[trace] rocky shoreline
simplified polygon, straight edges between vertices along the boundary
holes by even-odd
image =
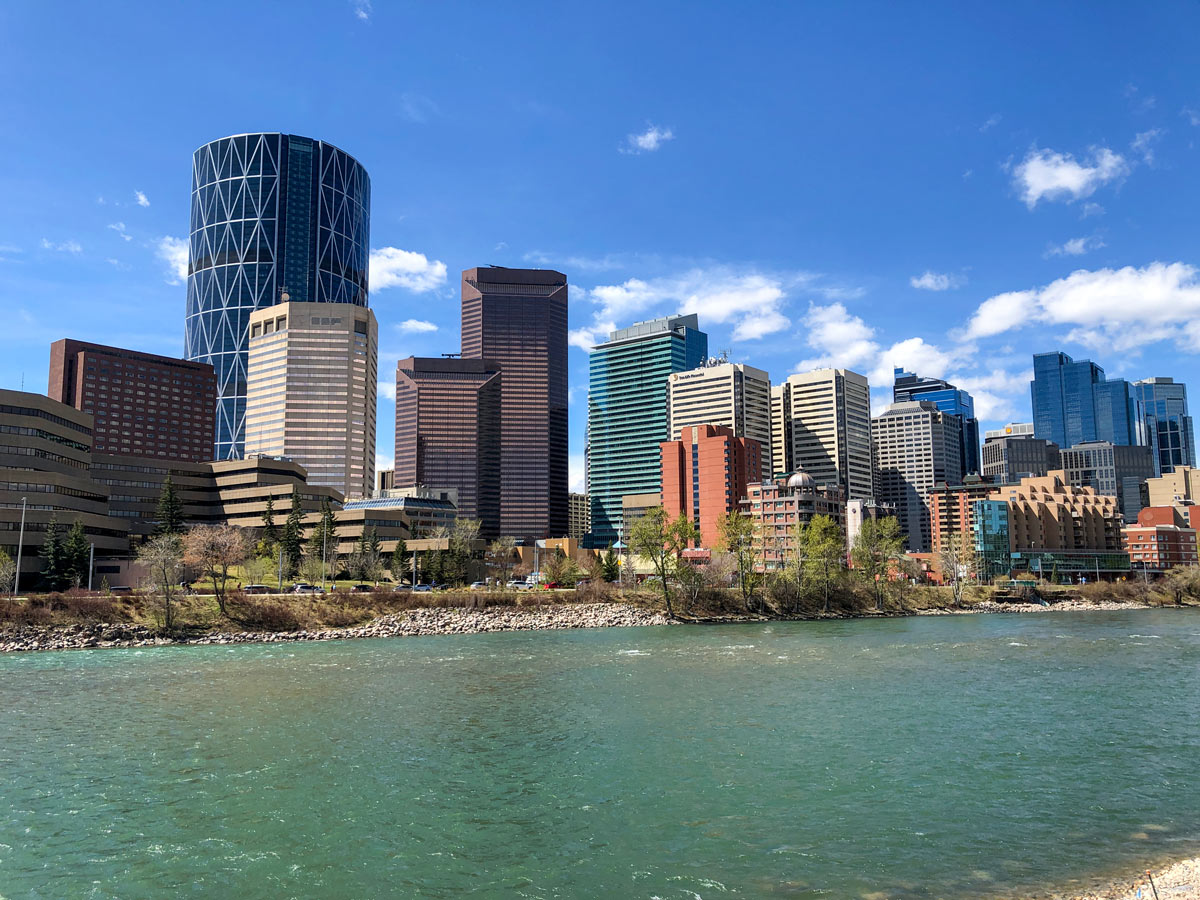
[[[1129,880],[1122,879],[1105,888],[1080,894],[1062,895],[1063,900],[1151,900],[1156,896],[1161,900],[1200,900],[1200,856],[1177,862],[1153,873],[1153,888],[1145,872]]]
[[[482,609],[442,608],[421,608],[384,616],[358,626],[292,631],[223,631],[167,636],[147,626],[127,624],[78,624],[55,626],[19,626],[0,630],[0,653],[13,652],[177,645],[214,645],[335,640],[579,628],[627,627],[679,624],[740,624],[781,620],[762,615],[734,615],[711,618],[672,620],[663,614],[627,603],[568,604],[531,607],[487,607]],[[1046,607],[1038,604],[983,602],[962,607],[876,613],[870,610],[853,618],[953,615],[1106,611],[1157,608],[1131,602],[1067,600]],[[827,618],[848,619],[845,614],[802,618],[795,621],[819,621]]]
[[[476,610],[453,608],[422,608],[380,617],[362,625],[349,627],[279,632],[255,631],[224,631],[193,635],[166,636],[142,625],[107,624],[52,626],[24,626],[0,632],[0,652],[13,652],[177,645],[217,645],[317,641],[558,629],[647,626],[673,624],[664,614],[627,604],[602,603],[536,607],[532,608],[493,607]]]

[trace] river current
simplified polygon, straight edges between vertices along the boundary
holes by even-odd
[[[535,632],[303,644],[178,647],[7,655],[0,663],[0,897],[254,897],[781,898],[1009,897],[1087,884],[1200,848],[1200,611],[1163,610]]]

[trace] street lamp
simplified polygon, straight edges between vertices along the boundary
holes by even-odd
[[[23,539],[25,524],[27,498],[22,497],[22,511],[20,527],[20,533],[17,550],[16,570],[14,576],[12,596],[15,598],[19,590],[19,585],[23,545]]]

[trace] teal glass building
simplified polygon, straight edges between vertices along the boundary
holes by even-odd
[[[1145,441],[1152,448],[1156,476],[1173,472],[1180,466],[1196,467],[1195,441],[1192,420],[1188,411],[1186,386],[1170,378],[1156,377],[1135,382],[1134,386],[1143,414]]]
[[[366,306],[368,295],[370,184],[366,169],[352,157],[331,144],[301,136],[277,133],[256,133],[221,138],[202,146],[193,154],[184,358],[213,365],[217,376],[214,459],[234,459],[243,457],[249,317],[253,311],[279,303],[285,291],[291,301],[342,303]]]
[[[667,383],[669,374],[697,368],[708,355],[708,336],[699,330],[696,314],[654,319],[611,332],[608,341],[593,348],[589,358],[588,438],[587,456],[588,478],[592,523],[591,546],[604,547],[615,544],[620,536],[623,495],[661,491],[660,443],[670,438],[667,408]]]
[[[1140,406],[1132,384],[1123,379],[1106,379],[1103,368],[1089,360],[1075,361],[1063,352],[1034,354],[1034,380],[1030,383],[1035,434],[1036,438],[1053,441],[1063,449],[1083,442],[1104,441],[1123,446],[1143,444]]]

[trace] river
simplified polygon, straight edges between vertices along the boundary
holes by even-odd
[[[0,897],[251,897],[796,898],[1006,897],[1072,887],[1200,848],[1200,611],[1164,610],[557,631],[299,644],[120,649],[8,655],[0,659]]]

